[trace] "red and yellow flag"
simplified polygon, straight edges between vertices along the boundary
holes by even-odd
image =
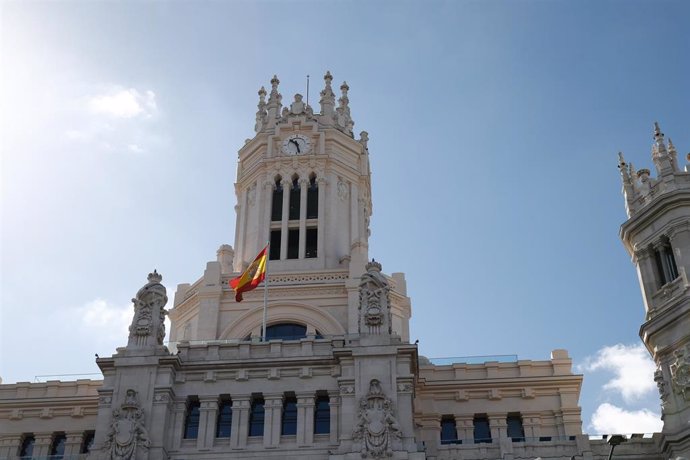
[[[268,244],[256,257],[252,263],[249,266],[240,276],[229,281],[230,287],[235,291],[236,295],[235,300],[239,302],[243,300],[242,293],[253,290],[265,279],[266,273],[266,268]]]

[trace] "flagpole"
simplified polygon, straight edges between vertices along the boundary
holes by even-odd
[[[264,279],[264,303],[263,312],[262,335],[262,342],[266,341],[267,314],[268,287],[268,269],[270,257],[270,240],[269,240],[266,247],[267,251],[266,258],[265,274]]]

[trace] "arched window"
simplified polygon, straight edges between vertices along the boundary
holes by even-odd
[[[330,433],[330,406],[328,394],[318,394],[315,401],[314,416],[314,434],[325,434]]]
[[[188,399],[185,420],[184,439],[196,439],[198,436],[200,413],[200,401],[195,397]]]
[[[297,427],[297,401],[294,394],[286,394],[284,398],[282,416],[281,435],[295,435]]]
[[[289,220],[300,220],[300,201],[301,193],[298,176],[294,175],[292,179],[292,185],[290,190],[289,205]]]
[[[267,340],[275,339],[292,340],[297,340],[306,337],[306,326],[304,325],[293,323],[282,323],[278,324],[267,326],[266,331],[266,336]]]
[[[228,398],[222,398],[219,403],[216,430],[216,438],[230,437],[231,433],[232,421],[232,401]]]
[[[307,191],[307,212],[306,219],[313,219],[318,218],[318,185],[316,179],[316,175],[312,174],[309,179],[309,185]]]
[[[249,436],[263,436],[264,430],[264,421],[265,415],[264,404],[264,400],[262,396],[256,396],[252,399],[249,420]]]
[[[274,221],[282,221],[282,210],[283,192],[283,188],[281,182],[282,178],[280,176],[276,176],[275,180],[275,184],[272,197],[271,220]]]
[[[32,457],[35,443],[35,439],[33,435],[25,435],[22,442],[19,452],[20,458],[26,458],[28,459]]]
[[[64,458],[65,447],[66,441],[66,435],[63,433],[59,433],[54,435],[50,448],[49,454],[51,460],[54,459],[56,460]]]

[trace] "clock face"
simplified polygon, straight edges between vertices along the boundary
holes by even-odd
[[[281,150],[284,154],[289,155],[297,155],[304,154],[309,152],[311,148],[311,142],[309,138],[301,134],[293,134],[284,140],[282,144]]]

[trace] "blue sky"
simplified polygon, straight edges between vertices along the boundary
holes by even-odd
[[[5,382],[32,380],[35,375],[97,372],[92,354],[108,355],[124,342],[130,299],[154,267],[160,271],[171,295],[178,283],[196,281],[220,244],[234,242],[234,183],[237,149],[252,135],[258,88],[278,73],[284,101],[305,90],[305,75],[312,75],[310,101],[316,101],[325,70],[331,70],[338,86],[347,79],[355,131],[370,133],[374,210],[369,254],[382,262],[385,272],[405,271],[413,303],[412,338],[420,340],[420,353],[430,357],[518,354],[521,359],[546,359],[553,348],[567,348],[585,379],[581,400],[584,431],[648,431],[659,401],[637,334],[644,315],[636,273],[617,236],[625,215],[615,154],[622,150],[637,167],[651,167],[652,123],[657,120],[683,156],[690,151],[689,106],[690,5],[685,1],[622,1],[284,2],[3,2],[0,6],[0,96],[2,167],[2,341],[0,373]]]

